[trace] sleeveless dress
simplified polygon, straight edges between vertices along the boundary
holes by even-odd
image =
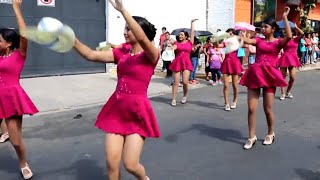
[[[287,82],[283,77],[281,71],[277,69],[277,65],[278,55],[281,49],[280,42],[281,44],[281,39],[275,40],[272,42],[268,42],[258,37],[256,39],[256,60],[254,64],[250,65],[242,77],[239,83],[240,84],[249,88],[250,89],[263,88],[267,88],[282,87],[287,86]]]
[[[133,134],[138,134],[143,137],[150,137],[155,138],[160,137],[160,133],[156,118],[152,107],[147,95],[148,87],[156,65],[151,63],[146,56],[144,52],[136,55],[131,55],[126,45],[121,48],[113,49],[114,60],[117,65],[117,78],[118,76],[117,86],[115,91],[104,106],[98,116],[95,126],[107,133],[119,134],[123,136]]]
[[[38,112],[38,110],[26,93],[20,84],[20,77],[26,58],[25,56],[22,56],[19,50],[15,50],[10,56],[4,57],[0,56],[0,119],[5,119],[16,115],[20,116],[26,114],[32,115]]]
[[[222,74],[233,75],[240,75],[243,70],[243,68],[240,61],[238,57],[238,55],[237,51],[233,51],[233,52],[226,54],[225,53],[225,58],[221,65],[221,72]],[[225,42],[224,41],[223,45],[226,46]]]
[[[278,63],[278,67],[300,67],[300,62],[299,58],[297,54],[298,45],[301,38],[297,37],[295,37],[289,41],[284,49],[284,52],[280,58],[279,57]]]
[[[191,41],[188,40],[186,43],[182,43],[176,42],[177,47],[176,52],[176,56],[174,60],[172,62],[169,68],[170,68],[170,70],[174,72],[178,72],[186,70],[193,71],[193,66],[191,62],[190,55],[190,54],[192,50],[192,45]]]

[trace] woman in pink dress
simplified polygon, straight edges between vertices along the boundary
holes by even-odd
[[[172,106],[176,106],[177,105],[176,100],[177,93],[179,85],[181,73],[182,73],[183,91],[183,97],[181,103],[184,104],[186,103],[187,99],[188,88],[190,73],[193,69],[192,63],[190,57],[190,55],[194,41],[194,23],[197,19],[193,19],[192,21],[191,19],[191,27],[190,40],[189,38],[188,40],[189,36],[188,32],[180,32],[179,38],[179,42],[176,42],[173,46],[173,48],[176,52],[176,56],[169,68],[173,72],[174,82],[172,88],[172,100],[171,104]]]
[[[243,70],[241,63],[238,58],[237,54],[237,50],[232,52],[225,55],[225,58],[221,65],[221,72],[223,75],[224,86],[223,93],[224,93],[225,109],[227,111],[231,111],[229,110],[234,109],[237,107],[238,92],[238,83],[239,75]],[[229,81],[230,74],[232,78],[233,94],[233,101],[231,105],[229,103],[229,85],[230,79]],[[231,37],[235,36],[235,30],[230,28],[226,32],[230,34]],[[221,47],[225,47],[225,43],[219,46]]]
[[[298,31],[299,35],[290,40],[284,49],[284,52],[278,61],[278,67],[279,65],[281,71],[284,78],[286,78],[287,73],[289,70],[289,76],[290,80],[289,80],[287,89],[285,94],[285,87],[281,87],[281,93],[280,100],[285,100],[283,99],[288,98],[292,99],[294,97],[291,93],[292,88],[294,81],[295,83],[296,72],[296,68],[301,66],[300,61],[298,56],[297,53],[298,46],[301,39],[304,35],[304,33],[301,29],[296,26],[296,30]]]
[[[116,48],[112,50],[104,51],[94,51],[82,43],[77,39],[74,46],[75,50],[87,60],[105,63],[116,63],[118,80],[117,86],[115,91],[102,109],[97,118],[95,125],[100,129],[106,133],[106,139],[105,143],[106,151],[106,159],[108,170],[108,176],[110,180],[120,180],[120,164],[122,158],[126,170],[140,180],[148,180],[144,166],[140,164],[140,155],[142,151],[145,139],[146,137],[155,138],[160,137],[160,132],[152,106],[147,97],[147,90],[159,58],[159,53],[157,48],[153,45],[153,41],[156,34],[156,27],[144,18],[136,16],[131,16],[124,7],[121,0],[109,0],[113,7],[121,13],[126,21],[124,35],[126,42],[131,46],[124,46]]]
[[[26,114],[32,115],[39,112],[20,84],[20,76],[26,59],[28,43],[26,39],[20,36],[14,29],[8,28],[4,28],[0,30],[0,122],[1,124],[3,119],[7,125],[10,141],[14,148],[18,157],[22,175],[23,175],[24,179],[30,179],[33,175],[27,162],[26,153],[26,149],[22,137],[22,123],[23,115]],[[24,29],[26,26],[20,9],[22,2],[21,0],[13,0],[13,9],[15,14],[19,29]]]
[[[248,141],[244,144],[244,149],[251,149],[257,140],[255,127],[256,123],[256,112],[258,108],[259,99],[261,88],[263,91],[263,104],[268,126],[268,132],[263,143],[265,145],[271,145],[275,139],[274,126],[275,118],[274,120],[273,104],[276,87],[282,87],[287,86],[286,82],[277,66],[278,55],[281,49],[285,47],[292,37],[291,30],[288,21],[287,16],[290,10],[287,6],[283,14],[283,18],[286,24],[285,30],[287,35],[281,39],[274,38],[274,34],[279,28],[275,20],[270,18],[263,21],[262,28],[262,32],[265,38],[259,38],[251,39],[242,37],[245,43],[257,46],[256,47],[256,62],[249,67],[241,79],[239,84],[246,86],[248,90],[248,114],[249,136]]]

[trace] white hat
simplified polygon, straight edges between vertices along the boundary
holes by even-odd
[[[214,42],[220,42],[218,41],[223,40],[230,37],[230,34],[226,32],[218,31],[220,32],[215,33],[212,35],[213,41]]]
[[[70,51],[73,47],[75,40],[75,34],[73,30],[68,26],[63,24],[58,20],[50,17],[46,17],[42,18],[37,27],[28,27],[25,29],[20,30],[20,35],[30,40],[39,44],[47,46],[50,49],[57,52],[62,53]]]

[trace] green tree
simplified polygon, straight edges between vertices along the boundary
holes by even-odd
[[[300,10],[300,26],[303,31],[308,32],[313,32],[313,29],[310,23],[308,23],[308,17],[309,13],[312,9],[316,7],[317,0],[305,0],[302,2],[303,8],[304,9]]]

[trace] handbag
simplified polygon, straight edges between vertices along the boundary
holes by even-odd
[[[161,56],[162,60],[165,61],[173,61],[175,58],[175,54],[173,49],[171,49],[167,50],[163,51],[163,52]]]
[[[210,69],[220,69],[221,67],[221,62],[219,61],[213,60],[215,61],[210,61]]]

